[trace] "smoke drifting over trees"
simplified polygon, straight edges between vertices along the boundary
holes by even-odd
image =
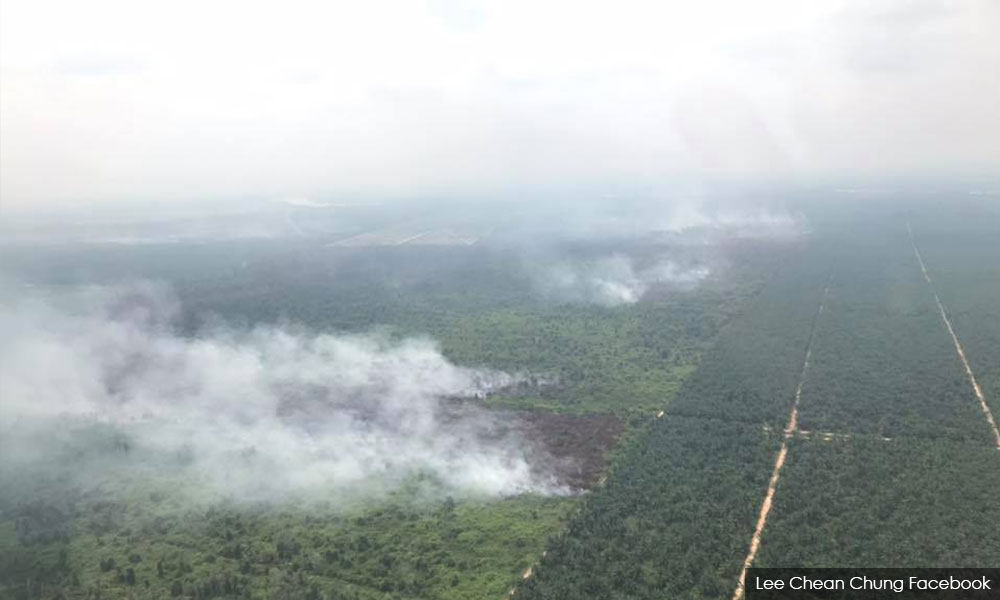
[[[584,257],[537,246],[524,262],[538,290],[547,298],[558,301],[616,306],[638,302],[653,288],[691,290],[715,272],[719,262],[724,261],[719,247],[738,239],[794,239],[806,232],[809,225],[801,214],[765,206],[712,206],[702,200],[683,199],[668,203],[645,202],[630,206],[630,211],[616,210],[608,203],[594,207],[585,216],[557,221],[538,237],[558,239],[565,244],[604,246],[606,251]],[[642,253],[628,252],[644,245]]]
[[[171,328],[179,307],[169,291],[153,285],[81,289],[59,298],[20,300],[5,308],[0,319],[0,374],[5,402],[0,417],[5,449],[0,466],[5,478],[45,476],[56,465],[66,482],[86,487],[108,479],[137,477],[146,471],[180,475],[200,489],[253,501],[322,493],[327,497],[364,497],[412,484],[447,493],[498,496],[528,492],[567,493],[544,468],[545,458],[496,415],[455,399],[478,397],[516,382],[518,377],[497,371],[459,367],[444,358],[430,339],[393,340],[378,334],[335,336],[277,327],[238,332],[217,327],[191,338],[178,336]]]
[[[585,264],[566,262],[553,265],[543,274],[538,274],[538,284],[547,296],[566,301],[589,302],[609,306],[636,303],[652,285],[660,284],[694,286],[711,272],[704,266],[685,268],[672,261],[667,260],[645,268],[636,268],[632,259],[624,255],[610,255]]]

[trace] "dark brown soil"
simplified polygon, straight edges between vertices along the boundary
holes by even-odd
[[[451,398],[444,403],[439,417],[444,425],[473,422],[482,425],[471,433],[480,439],[497,442],[504,440],[519,443],[534,471],[545,478],[554,477],[557,483],[578,492],[596,487],[600,482],[608,464],[608,454],[617,444],[624,430],[624,424],[616,415],[609,413],[579,415],[558,413],[540,409],[522,410],[491,410],[468,398]]]
[[[625,427],[620,419],[612,414],[599,414],[583,415],[559,414],[541,410],[515,412],[521,434],[530,442],[542,449],[553,458],[553,466],[560,482],[578,490],[593,488],[597,485],[607,465],[607,453],[614,448]]]

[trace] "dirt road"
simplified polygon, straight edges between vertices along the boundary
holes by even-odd
[[[810,331],[806,352],[787,426],[784,431],[784,437],[774,465],[766,493],[751,540],[749,550],[743,564],[736,588],[732,596],[732,600],[741,600],[745,592],[745,580],[748,569],[752,566],[761,543],[761,539],[773,502],[782,469],[785,463],[788,451],[788,441],[796,433],[798,426],[798,411],[803,387],[808,369],[816,326],[820,315],[822,315],[829,290],[829,280],[823,293],[818,310]]]
[[[921,255],[917,247],[910,223],[907,221],[907,229],[911,244],[924,278],[931,290],[943,321],[951,337],[957,353],[973,388],[974,393],[979,403],[992,432],[996,449],[1000,451],[1000,430],[978,383],[966,357],[965,353],[956,335],[945,309],[934,288],[933,282],[928,273]]]

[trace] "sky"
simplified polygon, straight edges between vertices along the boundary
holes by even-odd
[[[322,2],[51,0],[0,0],[0,213],[78,207],[105,202],[186,201],[240,196],[322,198],[481,193],[518,185],[613,185],[628,182],[662,183],[681,177],[767,178],[916,173],[1000,173],[1000,3],[993,0],[729,0],[618,2],[490,0]]]

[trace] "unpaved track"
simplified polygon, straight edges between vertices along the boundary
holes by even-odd
[[[915,242],[912,230],[909,222],[907,222],[907,229],[911,244],[925,280],[930,287],[942,318],[951,337],[958,355],[963,365],[985,417],[992,431],[996,448],[1000,451],[1000,431],[997,426],[996,421],[987,403],[980,387],[969,364],[963,349],[955,333],[944,307],[937,294]]]
[[[781,471],[785,463],[788,451],[788,442],[795,434],[798,428],[798,409],[811,355],[811,350],[817,324],[823,312],[829,289],[830,284],[828,280],[810,330],[805,356],[787,426],[784,431],[784,435],[781,446],[776,459],[767,490],[751,540],[748,553],[743,563],[740,575],[732,599],[739,600],[744,596],[747,570],[752,566],[761,543],[761,538],[774,498]]]
[[[851,433],[814,431],[799,429],[795,433],[796,436],[805,439],[815,438],[825,441],[839,440],[844,441],[849,441],[857,437],[886,441],[892,441],[896,438],[870,434],[863,434],[859,435]]]
[[[424,231],[408,237],[395,243],[396,246],[401,246],[425,236],[433,232],[429,231]]]

